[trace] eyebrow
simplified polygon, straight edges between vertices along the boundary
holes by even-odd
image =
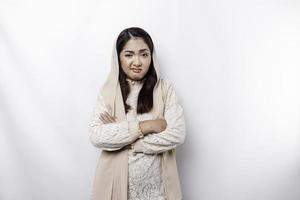
[[[150,50],[147,49],[140,49],[139,52],[148,51]],[[125,52],[134,53],[134,51],[128,50],[123,51]]]

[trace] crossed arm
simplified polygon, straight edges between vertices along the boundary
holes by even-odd
[[[102,97],[99,95],[97,99],[97,103],[93,114],[90,126],[90,140],[93,145],[103,150],[110,151],[118,150],[132,143],[133,151],[148,154],[160,153],[174,148],[183,143],[185,139],[185,122],[182,108],[179,104],[175,91],[171,84],[167,81],[167,90],[166,107],[164,115],[165,119],[160,119],[140,121],[129,121],[125,120],[120,122],[116,122],[116,119],[110,115],[105,107]],[[140,127],[145,137],[139,138],[140,134],[137,129]]]

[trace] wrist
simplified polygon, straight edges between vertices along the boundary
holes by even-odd
[[[146,120],[144,121],[140,121],[139,124],[141,130],[143,134],[144,135],[145,135],[151,132],[151,127],[150,120]]]
[[[141,127],[141,123],[138,123],[138,130],[139,138],[143,138],[144,137],[144,133]]]

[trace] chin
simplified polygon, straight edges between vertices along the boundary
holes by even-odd
[[[133,80],[138,80],[136,81],[143,79],[145,77],[143,76],[131,76],[133,77],[129,77]]]
[[[142,79],[143,78],[137,77],[131,79],[134,79],[132,80],[138,81]]]

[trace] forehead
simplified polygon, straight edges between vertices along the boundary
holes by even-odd
[[[142,38],[133,38],[128,41],[127,42],[124,47],[123,50],[124,51],[128,50],[129,51],[135,51],[137,52],[142,49],[146,49],[149,50],[149,48],[147,44],[146,44]]]

